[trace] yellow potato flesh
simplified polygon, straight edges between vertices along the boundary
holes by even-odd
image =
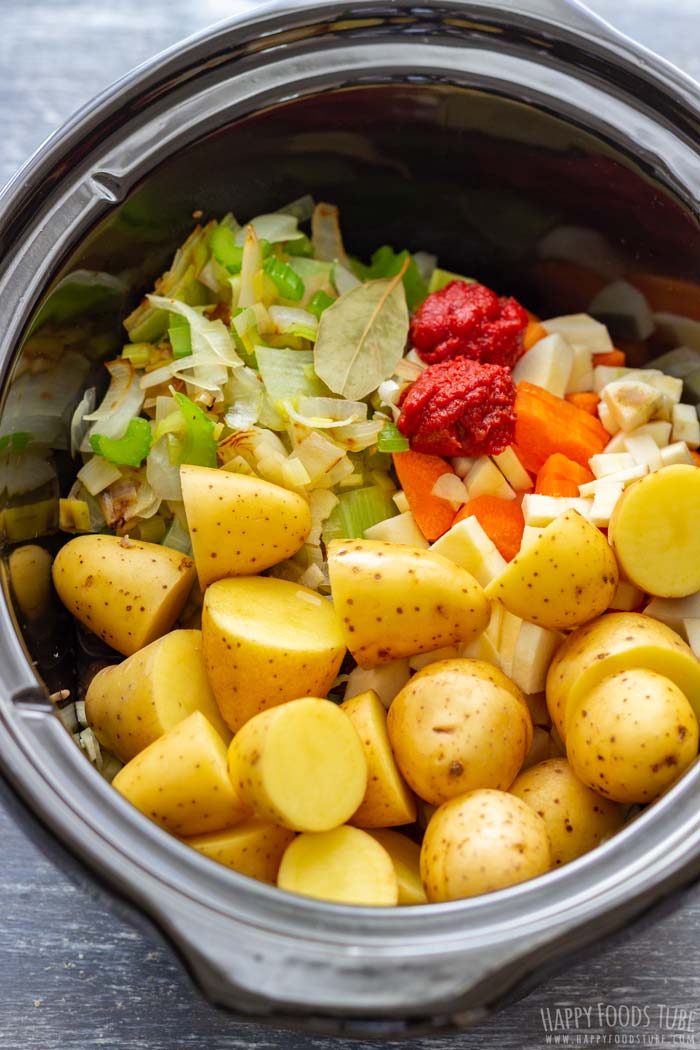
[[[477,790],[453,799],[440,807],[430,820],[421,849],[421,873],[428,899],[434,902],[461,899],[495,891],[530,879],[546,872],[551,866],[550,848],[545,823],[531,808],[515,796],[497,790]]]
[[[113,780],[113,786],[140,811],[171,833],[184,837],[231,827],[250,814],[228,776],[226,745],[201,712],[195,712],[142,751],[122,768]]]
[[[392,830],[379,830],[373,829],[368,832],[388,853],[393,863],[398,883],[398,905],[418,905],[428,903],[420,873],[420,846],[405,835]]]
[[[123,762],[127,762],[151,743],[196,710],[200,710],[227,744],[232,734],[222,719],[209,685],[203,662],[201,632],[196,630],[176,630],[162,637],[117,665],[104,668],[91,680],[86,697],[86,713],[88,722],[101,744],[109,749]]]
[[[187,838],[184,842],[211,859],[232,869],[239,873],[266,883],[275,884],[282,856],[295,835],[292,831],[252,817],[228,830]]]
[[[367,764],[360,739],[351,721],[341,709],[330,701],[308,697],[295,700],[256,715],[237,732],[230,746],[228,760],[231,779],[246,804],[261,818],[296,831],[325,831],[343,824],[355,813],[363,799],[367,785]]]
[[[370,540],[336,540],[329,543],[328,554],[331,587],[335,607],[341,620],[348,648],[361,667],[368,668],[406,656],[435,650],[450,645],[470,642],[484,632],[490,617],[490,607],[482,588],[468,572],[432,551]]]
[[[607,798],[626,803],[648,803],[667,789],[694,762],[698,749],[698,722],[686,698],[673,682],[650,670],[635,668],[608,677],[583,697],[570,716],[567,738],[567,754],[573,770],[583,782]]]
[[[395,762],[386,727],[387,715],[386,710],[376,694],[370,690],[345,701],[341,707],[356,729],[364,750],[368,770],[367,789],[361,804],[349,822],[364,828],[385,828],[412,823],[416,818],[415,801]]]
[[[700,468],[678,463],[650,474],[631,485],[617,502],[610,522],[609,535],[622,572],[636,587],[649,594],[664,597],[683,597],[700,591]]]
[[[197,466],[182,466],[180,470],[183,498],[192,544],[194,558],[200,583],[203,588],[217,580],[232,576],[256,574],[292,556],[302,546],[311,529],[311,516],[308,502],[300,495],[264,480],[226,471]]]
[[[526,703],[514,695],[515,687],[505,688],[501,682],[501,673],[494,668],[485,671],[481,661],[457,659],[434,663],[414,677],[397,696],[389,709],[387,729],[398,766],[411,788],[423,799],[436,805],[477,788],[507,789],[520,771],[532,739],[532,725]]]
[[[637,667],[655,671],[673,681],[688,699],[696,715],[700,719],[700,663],[686,643],[666,625],[647,616],[635,613],[608,613],[573,633],[554,657],[547,676],[546,691],[547,706],[553,722],[562,739],[566,739],[568,712],[576,707],[580,698],[611,674]]]
[[[398,881],[390,856],[377,841],[366,832],[350,826],[343,826],[321,833],[299,835],[287,849],[282,859],[278,876],[278,886],[287,891],[331,902],[368,906],[392,906],[398,903]]]
[[[331,603],[313,591],[287,581],[262,577],[240,577],[215,582],[206,591],[202,618],[203,650],[209,681],[224,719],[234,732],[259,712],[303,696],[325,696],[334,681],[345,653],[343,634]]]
[[[54,560],[53,581],[59,597],[68,610],[90,630],[119,652],[128,656],[164,634],[173,627],[184,607],[195,578],[194,561],[179,552],[159,545],[108,535],[78,536],[63,546]]]
[[[586,853],[616,832],[623,825],[623,810],[621,806],[603,797],[582,782],[576,775],[565,758],[548,758],[520,774],[510,789],[511,793],[529,805],[545,822],[551,848],[553,867],[567,863]]]
[[[527,621],[546,628],[555,629],[576,627],[603,613],[610,605],[618,584],[618,567],[609,544],[601,532],[576,511],[570,510],[557,518],[546,527],[535,541],[512,560],[503,572],[488,585],[486,592],[490,597],[499,599],[508,611]]]

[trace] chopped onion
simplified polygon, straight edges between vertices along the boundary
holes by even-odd
[[[345,451],[323,435],[314,431],[305,438],[291,454],[290,459],[299,459],[305,467],[312,484],[324,475],[328,475],[341,461],[346,460]],[[349,469],[348,473],[352,473],[352,464],[348,462]]]
[[[249,221],[248,226],[252,226],[258,239],[264,239],[271,243],[277,243],[300,239],[304,235],[298,228],[298,217],[285,211],[259,215]],[[240,246],[244,245],[246,238],[246,227],[238,230],[236,234],[236,244]]]
[[[193,356],[211,351],[230,368],[240,367],[243,363],[236,351],[229,331],[220,319],[210,320],[188,305],[178,300],[149,295],[148,298],[152,305],[184,317],[190,326]]]
[[[88,428],[85,424],[85,415],[94,411],[96,402],[96,389],[92,387],[86,390],[73,415],[70,427],[70,449],[72,458],[76,456],[83,440],[86,432]]]
[[[338,260],[345,265],[349,265],[341,234],[337,206],[321,202],[316,205],[311,219],[312,229],[312,239],[315,259],[328,262]]]
[[[404,358],[396,365],[395,373],[399,378],[409,382],[413,382],[419,378],[422,373],[423,369],[406,358]]]
[[[371,420],[352,423],[337,427],[333,434],[335,438],[351,451],[357,452],[376,444],[378,436],[385,424],[384,420]]]
[[[311,313],[301,308],[281,306],[270,306],[269,311],[269,316],[273,323],[274,329],[281,334],[288,334],[304,338],[315,339],[318,328],[318,319]]]
[[[258,297],[255,291],[255,276],[262,267],[262,253],[258,239],[253,226],[249,224],[245,230],[244,243],[240,277],[240,287],[237,299],[237,306],[241,308],[253,306],[257,301]]]
[[[310,532],[306,542],[311,545],[316,545],[320,542],[323,525],[339,502],[335,494],[325,489],[316,489],[309,494],[309,501],[312,523]]]
[[[110,385],[98,409],[84,417],[86,422],[104,421],[110,418],[120,409],[130,392],[135,373],[133,366],[128,359],[119,358],[104,364],[110,375]]]
[[[307,194],[299,198],[278,209],[278,213],[286,215],[294,216],[298,222],[305,222],[311,219],[316,205],[314,199],[311,195]]]
[[[121,478],[121,472],[115,465],[110,463],[101,456],[95,455],[81,468],[77,475],[78,479],[90,495],[95,496]]]
[[[156,495],[164,500],[181,501],[182,497],[179,466],[170,462],[167,435],[153,445],[146,460],[146,468],[148,484]]]
[[[298,404],[298,410],[301,415],[311,417],[326,418],[332,420],[346,422],[354,422],[366,420],[367,414],[367,406],[364,402],[344,400],[340,398],[322,397],[300,397]]]
[[[139,380],[130,362],[123,359],[105,363],[111,377],[110,386],[98,409],[84,417],[85,421],[95,424],[84,434],[80,447],[81,452],[91,452],[90,436],[94,433],[113,439],[119,439],[124,436],[130,421],[139,415],[144,402],[144,394],[140,386]]]
[[[362,282],[347,268],[337,261],[336,261],[333,268],[332,275],[332,283],[340,296],[359,286]]]
[[[431,491],[432,495],[445,500],[453,505],[455,510],[467,502],[468,496],[467,490],[463,482],[456,474],[450,473],[445,473],[440,476],[435,483]]]
[[[171,524],[162,542],[162,545],[179,551],[184,554],[191,555],[192,551],[190,535],[188,531],[180,522],[176,516]]]
[[[236,370],[226,386],[224,393],[225,400],[230,406],[224,418],[225,424],[233,430],[245,430],[257,423],[265,397],[265,391],[261,381],[254,370],[245,366]]]

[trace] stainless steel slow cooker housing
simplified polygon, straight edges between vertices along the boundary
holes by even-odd
[[[36,309],[59,278],[80,267],[155,276],[189,226],[193,209],[249,215],[308,192],[340,203],[349,245],[360,253],[386,241],[440,252],[441,261],[554,308],[533,276],[534,244],[552,217],[598,231],[642,271],[697,280],[700,276],[698,88],[679,73],[616,34],[581,7],[561,0],[352,0],[265,7],[253,18],[225,24],[161,56],[116,85],[55,135],[5,191],[0,208],[0,301],[4,305],[0,350],[5,390]],[[563,870],[506,891],[463,902],[399,910],[346,908],[286,895],[211,863],[158,829],[121,799],[86,761],[59,721],[31,664],[7,595],[0,608],[0,766],[7,794],[112,895],[149,917],[171,941],[208,997],[242,1015],[346,1034],[387,1034],[453,1028],[472,1022],[521,991],[558,958],[612,931],[700,872],[700,770],[696,767],[667,795],[611,841]]]

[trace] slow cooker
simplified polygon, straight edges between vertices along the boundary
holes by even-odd
[[[700,314],[700,232],[699,89],[682,74],[620,36],[578,4],[561,0],[330,0],[263,7],[252,18],[227,22],[165,53],[109,89],[58,132],[7,187],[0,202],[2,435],[23,429],[21,383],[46,332],[71,331],[63,351],[53,349],[57,380],[46,395],[56,403],[40,445],[57,466],[58,482],[13,499],[2,496],[7,550],[39,531],[22,508],[43,502],[50,551],[61,542],[54,529],[57,486],[70,484],[67,424],[91,366],[120,344],[119,317],[146,290],[191,227],[193,213],[255,215],[307,193],[340,205],[347,242],[359,255],[382,243],[437,252],[443,265],[513,293],[541,312],[585,310],[595,289],[618,278],[633,279],[674,332],[696,339]],[[6,581],[0,612],[0,773],[18,816],[63,850],[64,860],[156,925],[178,951],[193,978],[212,1001],[244,1017],[339,1034],[390,1035],[460,1028],[520,994],[558,960],[621,926],[700,873],[700,770],[698,766],[612,840],[567,867],[512,889],[461,902],[396,910],[348,908],[287,895],[216,865],[164,833],[124,801],[87,761],[61,723],[49,694],[74,682],[76,661],[86,658],[72,623],[56,609],[39,633],[24,630]],[[624,313],[610,318],[639,361],[651,355],[651,344]],[[667,288],[686,288],[684,302],[668,321]]]

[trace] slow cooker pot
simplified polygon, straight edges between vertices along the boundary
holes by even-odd
[[[347,242],[360,255],[382,243],[437,252],[443,266],[470,273],[546,312],[586,309],[594,290],[630,274],[661,313],[666,289],[684,287],[693,335],[693,282],[700,281],[698,119],[700,90],[681,74],[616,34],[580,6],[560,0],[333,0],[266,8],[251,19],[227,23],[163,55],[113,87],[54,136],[6,189],[0,207],[3,398],[0,434],[23,429],[17,391],[43,333],[70,330],[70,344],[95,361],[120,345],[118,317],[151,284],[192,224],[192,213],[253,215],[306,193],[340,204]],[[522,991],[554,961],[625,923],[700,872],[699,767],[612,840],[566,868],[506,891],[452,904],[395,910],[347,908],[289,896],[215,865],[161,831],[117,795],[80,752],[56,715],[48,692],[73,684],[76,651],[73,625],[59,612],[41,634],[23,632],[7,586],[0,611],[0,770],[22,820],[33,821],[113,895],[151,919],[175,947],[208,998],[245,1016],[345,1034],[389,1034],[453,1028],[473,1022]],[[65,426],[86,377],[70,348],[61,356],[56,433],[44,434],[64,485],[71,475]],[[639,361],[651,352],[633,317],[613,310],[610,319]],[[6,539],[30,538],[23,531],[21,511]],[[50,528],[54,489],[41,491]]]

